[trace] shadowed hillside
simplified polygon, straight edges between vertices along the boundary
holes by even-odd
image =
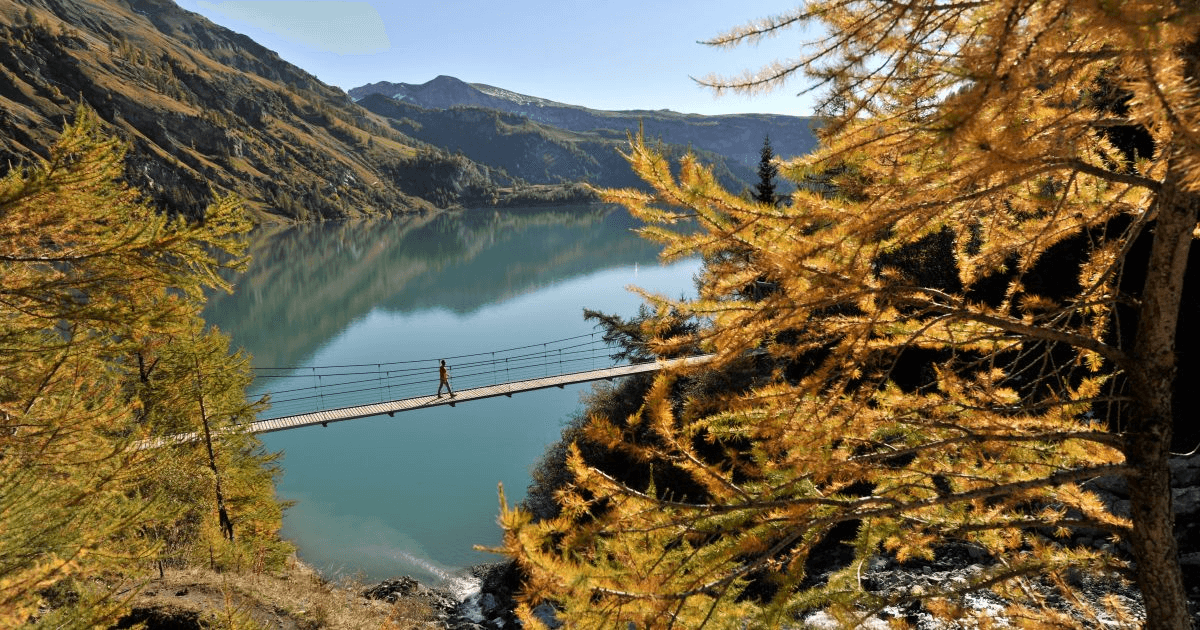
[[[623,139],[627,132],[635,132],[643,124],[647,137],[660,139],[667,144],[686,146],[727,157],[731,170],[739,163],[750,170],[757,165],[764,135],[769,135],[776,154],[785,158],[806,154],[817,145],[812,130],[815,118],[768,114],[740,114],[708,116],[661,110],[605,111],[564,104],[479,83],[467,83],[452,77],[440,76],[424,84],[378,82],[351,89],[348,93],[359,101],[372,94],[379,94],[425,108],[446,109],[458,106],[481,107],[518,115],[539,123],[575,132],[593,132]]]
[[[584,181],[600,187],[643,187],[645,183],[636,177],[621,153],[628,145],[627,133],[605,129],[585,132],[572,131],[533,121],[521,115],[475,106],[457,106],[447,109],[428,109],[376,93],[358,100],[359,105],[388,119],[395,130],[448,151],[465,155],[469,159],[530,183],[547,184]],[[700,150],[696,153],[702,161],[710,165],[723,185],[735,190],[745,186],[756,177],[752,169],[712,152]],[[687,149],[683,144],[666,147],[667,153],[678,158]]]

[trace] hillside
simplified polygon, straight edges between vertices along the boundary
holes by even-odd
[[[623,138],[627,132],[636,132],[642,124],[648,137],[657,138],[668,144],[687,146],[721,155],[748,168],[754,168],[757,164],[764,135],[769,135],[776,154],[785,158],[809,153],[817,144],[812,131],[813,118],[767,114],[742,114],[707,116],[662,110],[607,111],[560,103],[479,83],[467,83],[453,77],[439,76],[423,84],[377,82],[348,90],[350,96],[359,101],[372,94],[379,94],[425,108],[446,109],[458,106],[480,107],[518,115],[539,123],[575,132],[595,132]]]
[[[182,9],[169,0],[0,0],[0,163],[16,163],[45,152],[80,102],[90,107],[131,146],[126,175],[131,183],[149,192],[159,204],[193,215],[200,213],[216,192],[235,192],[259,218],[325,219],[367,214],[392,214],[494,198],[497,185],[488,169],[398,133],[381,118],[353,104],[341,90],[325,84],[247,38]]]
[[[235,193],[260,221],[333,219],[362,215],[386,215],[442,207],[575,202],[591,197],[585,190],[563,184],[587,182],[600,186],[641,186],[619,153],[629,132],[644,124],[647,135],[665,142],[673,155],[693,147],[727,187],[736,190],[752,182],[763,135],[769,133],[778,156],[806,153],[815,144],[806,118],[754,115],[709,117],[650,111],[606,112],[567,105],[442,76],[423,85],[379,83],[352,90],[360,104],[246,37],[219,26],[166,0],[0,0],[0,163],[17,164],[45,153],[80,103],[95,110],[107,126],[131,146],[125,177],[163,207],[197,217],[218,193]]]
[[[613,130],[573,131],[534,121],[523,116],[480,106],[455,106],[445,109],[426,108],[375,93],[358,100],[359,105],[387,119],[394,130],[454,153],[460,153],[473,161],[529,183],[548,184],[584,181],[602,187],[641,187],[645,185],[633,172],[620,152],[627,147],[627,134]],[[721,183],[734,191],[755,180],[753,169],[709,151],[699,150],[699,157],[713,168]],[[684,145],[672,145],[667,152],[680,156],[685,149]]]

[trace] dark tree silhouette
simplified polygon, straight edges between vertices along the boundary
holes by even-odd
[[[778,167],[773,161],[773,153],[768,136],[764,136],[764,138],[758,170],[760,181],[755,187],[754,200],[769,205],[776,205],[778,201],[776,194],[775,179],[778,173]]]

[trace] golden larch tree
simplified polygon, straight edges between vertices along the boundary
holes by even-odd
[[[826,34],[806,56],[733,79],[705,79],[713,87],[754,92],[804,72],[829,86],[819,150],[780,169],[800,187],[788,204],[766,207],[729,194],[690,156],[674,167],[637,137],[627,156],[655,192],[609,191],[606,195],[654,224],[644,233],[665,243],[667,260],[700,252],[706,261],[698,298],[659,305],[710,323],[694,336],[657,338],[660,353],[699,342],[719,354],[713,373],[767,357],[775,371],[752,388],[718,397],[681,395],[678,385],[701,374],[662,374],[633,417],[591,419],[588,439],[650,465],[657,473],[637,479],[591,464],[577,447],[570,458],[573,481],[557,493],[561,514],[539,522],[505,507],[506,548],[528,574],[524,618],[537,624],[528,606],[547,597],[574,628],[633,622],[639,627],[782,627],[820,609],[850,628],[889,606],[917,601],[932,615],[981,626],[1073,627],[1093,623],[1139,623],[1119,598],[1088,599],[1071,575],[1134,581],[1144,601],[1146,628],[1187,628],[1190,620],[1173,530],[1169,471],[1178,316],[1200,205],[1200,9],[1194,3],[1033,0],[928,1],[822,0],[727,33],[712,44],[734,46],[807,24]],[[969,580],[903,593],[868,590],[861,577],[872,558],[929,559],[948,543],[969,546],[987,560]],[[1083,482],[1120,473],[1133,489],[1131,517],[1115,516]],[[850,544],[854,556],[827,575],[809,575],[809,558],[826,542]],[[1085,528],[1129,545],[1133,562],[1072,535]],[[964,594],[987,589],[1008,604],[1001,613],[971,607]],[[699,233],[672,227],[686,218],[700,222]]]
[[[249,226],[237,201],[226,198],[209,208],[202,222],[179,221],[147,204],[138,191],[121,183],[125,145],[103,134],[94,115],[81,107],[47,157],[10,170],[0,181],[0,626],[13,627],[40,620],[58,627],[97,627],[112,624],[130,593],[118,598],[104,585],[134,584],[171,545],[158,534],[192,515],[213,513],[211,492],[182,492],[170,480],[204,480],[205,465],[181,449],[143,449],[145,440],[196,428],[194,374],[207,371],[211,407],[223,427],[246,418],[244,388],[249,379],[245,358],[229,354],[227,338],[203,330],[199,314],[205,289],[229,287],[221,272],[242,266],[243,236]],[[230,435],[224,457],[239,502],[257,501],[245,522],[262,531],[264,520],[278,525],[278,505],[272,496],[270,458],[241,436]],[[275,530],[261,533],[260,542],[276,537]]]

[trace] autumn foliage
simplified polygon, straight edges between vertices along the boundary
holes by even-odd
[[[712,373],[737,370],[758,356],[770,367],[752,388],[699,395],[682,386],[703,374],[662,374],[631,417],[592,417],[586,439],[656,470],[638,478],[596,464],[575,447],[568,459],[573,480],[558,491],[559,516],[536,522],[522,511],[505,509],[506,548],[528,574],[525,620],[537,624],[528,606],[548,598],[572,627],[784,627],[820,609],[849,628],[891,606],[917,604],[929,615],[990,628],[1002,624],[1035,627],[1141,623],[1121,599],[1088,597],[1079,588],[1078,572],[1115,584],[1128,579],[1141,591],[1147,628],[1182,628],[1191,625],[1174,539],[1167,465],[1174,421],[1175,340],[1200,198],[1200,13],[1193,5],[1167,2],[996,1],[903,3],[886,0],[812,1],[793,12],[751,24],[711,43],[732,46],[810,23],[825,28],[811,55],[736,78],[707,80],[719,89],[768,89],[801,72],[826,82],[828,113],[819,151],[780,167],[800,188],[787,203],[768,207],[725,192],[692,157],[673,165],[637,138],[628,159],[655,192],[607,191],[607,196],[653,224],[644,234],[665,243],[667,260],[700,252],[706,263],[698,298],[675,303],[656,297],[662,312],[684,313],[709,324],[691,336],[657,336],[653,346],[662,354],[696,342],[720,354]],[[965,546],[985,560],[971,578],[912,593],[870,590],[862,578],[873,557],[903,562],[933,558],[949,545]],[[1134,491],[1131,519],[1116,516],[1083,483],[1103,475],[1125,475]],[[833,544],[852,552],[831,573],[810,574],[810,559]],[[971,605],[967,594],[983,590],[1006,603],[1000,612]],[[1079,542],[1083,530],[1102,533],[1108,547]],[[674,228],[686,219],[700,222],[700,232]]]
[[[201,400],[207,400],[208,421],[225,428],[253,416],[243,397],[249,374],[246,357],[230,354],[226,337],[204,327],[199,315],[205,289],[227,288],[221,270],[241,266],[242,236],[249,226],[232,198],[211,206],[202,222],[179,221],[148,205],[138,191],[122,184],[124,145],[104,135],[95,117],[82,107],[46,159],[10,170],[0,182],[0,446],[0,626],[95,627],[111,624],[138,585],[157,565],[278,563],[288,548],[276,539],[281,510],[273,496],[271,459],[251,437],[228,432],[217,448],[220,455],[216,474],[197,443],[159,449],[139,448],[149,438],[199,429]],[[241,537],[234,543],[217,532],[214,485],[222,476]]]

